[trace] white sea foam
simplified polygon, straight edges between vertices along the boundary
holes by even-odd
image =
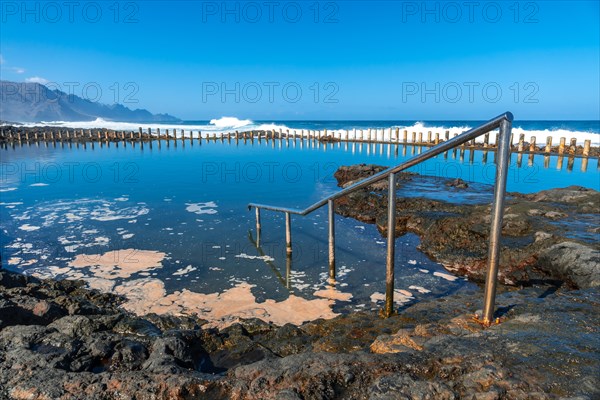
[[[179,269],[175,272],[172,274],[176,276],[181,276],[186,275],[192,272],[197,270],[198,269],[192,266],[193,265],[188,265],[187,267]]]
[[[433,275],[444,279],[450,281],[454,281],[459,278],[453,275],[441,272],[434,272]]]
[[[431,292],[431,291],[427,289],[420,286],[412,285],[408,287],[410,288],[409,289],[415,290],[419,292],[419,293],[426,294]]]
[[[118,210],[113,210],[109,208],[102,208],[93,210],[90,214],[92,220],[103,221],[103,222],[110,221],[125,219],[133,219],[149,213],[149,209],[144,207],[129,207]]]
[[[11,202],[7,203],[5,202],[1,202],[0,205],[5,207],[11,209],[15,208],[17,205],[21,205],[24,203],[20,202]]]
[[[229,129],[234,129],[239,128],[250,125],[253,123],[252,121],[247,119],[245,120],[241,120],[235,117],[224,117],[217,119],[211,119],[210,124],[218,128]]]
[[[113,121],[106,120],[99,118],[93,121],[45,121],[34,123],[24,123],[23,127],[46,126],[50,126],[62,128],[87,129],[105,129],[129,132],[138,131],[140,126],[145,133],[149,128],[154,135],[159,129],[163,135],[167,128],[172,136],[175,129],[175,137],[180,137],[183,129],[187,137],[190,131],[201,132],[203,137],[217,133],[221,133],[230,132],[236,130],[242,131],[253,130],[270,130],[289,129],[287,126],[278,124],[256,124],[252,121],[247,119],[239,119],[235,117],[224,117],[216,119],[212,119],[209,124],[187,124],[175,123],[171,124],[157,123],[136,123]]]
[[[266,255],[262,256],[252,256],[245,253],[241,253],[241,254],[234,256],[237,258],[249,259],[253,260],[255,259],[262,260],[266,262],[273,262],[275,259],[272,257]]]
[[[39,226],[35,226],[27,224],[24,224],[19,227],[20,230],[29,231],[34,231],[40,229],[40,227]]]
[[[526,130],[519,128],[513,128],[512,132],[516,138],[521,134],[525,134],[525,140],[529,142],[531,136],[535,136],[537,143],[544,142],[548,136],[551,136],[553,141],[553,145],[558,145],[561,137],[565,137],[568,143],[571,138],[577,138],[577,145],[583,145],[585,140],[590,140],[592,146],[600,146],[600,135],[595,133],[575,131],[571,131],[563,129],[555,130]]]
[[[190,131],[201,132],[204,137],[217,133],[223,133],[235,131],[264,130],[273,130],[301,134],[308,135],[308,130],[276,123],[263,123],[259,124],[249,119],[241,119],[234,117],[222,117],[216,119],[212,119],[209,124],[173,124],[155,123],[147,124],[110,121],[99,118],[93,121],[77,121],[73,122],[61,121],[53,121],[23,124],[25,127],[42,126],[51,126],[68,128],[85,129],[103,128],[124,131],[137,131],[141,127],[145,133],[149,127],[154,135],[159,128],[163,134],[167,128],[172,136],[175,128],[175,136],[181,137],[181,131],[185,130],[187,136]],[[475,126],[428,126],[423,122],[417,122],[411,125],[402,125],[390,127],[374,126],[371,130],[372,139],[388,141],[395,136],[395,129],[405,130],[409,132],[408,142],[412,140],[412,132],[423,132],[424,138],[430,130],[434,136],[437,132],[443,140],[446,131],[450,131],[450,138]],[[525,134],[526,141],[530,140],[531,136],[536,136],[537,143],[544,143],[548,136],[553,137],[553,144],[557,144],[561,137],[565,137],[568,141],[572,138],[577,138],[577,145],[582,145],[585,140],[591,140],[592,146],[600,146],[600,135],[595,133],[562,129],[548,130],[528,130],[520,128],[516,122],[513,131],[515,142],[520,134]],[[348,139],[359,139],[361,129],[366,139],[370,128],[348,128]],[[328,129],[328,134],[340,135],[344,138],[346,134],[346,129]],[[495,143],[495,133],[491,133],[489,139],[491,145]],[[475,140],[482,142],[483,136]]]
[[[394,302],[399,304],[403,304],[411,302],[414,298],[411,293],[405,290],[394,290]],[[371,302],[376,303],[380,301],[385,301],[386,297],[385,293],[376,292],[370,295]]]
[[[216,203],[211,201],[211,202],[190,203],[186,203],[187,207],[186,208],[187,211],[197,214],[216,214],[217,212],[216,208],[218,207]]]

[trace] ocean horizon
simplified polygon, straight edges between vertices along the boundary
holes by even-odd
[[[99,118],[92,121],[44,121],[32,123],[22,123],[23,127],[47,126],[82,129],[105,129],[132,131],[140,128],[154,132],[158,129],[171,129],[200,131],[207,133],[221,133],[234,131],[267,130],[326,130],[334,132],[367,129],[382,129],[397,128],[410,131],[428,131],[437,132],[448,131],[452,134],[462,132],[482,124],[485,120],[307,120],[260,120],[242,119],[235,117],[222,117],[217,119],[205,120],[182,120],[178,122],[133,122],[111,121]],[[535,135],[538,141],[550,136],[557,140],[561,137],[576,138],[579,144],[586,140],[591,140],[593,146],[600,146],[600,120],[515,120],[512,129],[514,135],[525,134],[526,140]]]

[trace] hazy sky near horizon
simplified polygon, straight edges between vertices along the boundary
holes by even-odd
[[[0,44],[1,79],[13,81],[36,81],[88,99],[108,103],[119,102],[131,108],[145,108],[155,113],[164,112],[185,119],[208,119],[226,116],[255,119],[487,119],[510,109],[517,119],[600,119],[600,6],[598,1],[284,1],[60,1],[28,2],[3,0],[1,7]]]

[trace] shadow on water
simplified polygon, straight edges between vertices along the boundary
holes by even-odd
[[[265,263],[269,266],[277,279],[282,283],[283,287],[287,289],[292,293],[294,292],[290,287],[290,276],[292,268],[292,259],[291,255],[287,255],[286,260],[286,274],[285,279],[281,274],[279,269],[274,262],[265,257],[269,257],[262,248],[257,241],[253,238],[251,229],[248,232],[248,238],[251,244],[257,249],[259,256],[264,258]]]

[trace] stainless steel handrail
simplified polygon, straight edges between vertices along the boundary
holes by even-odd
[[[389,317],[393,312],[393,308],[395,221],[395,185],[395,174],[463,144],[495,129],[499,129],[497,148],[498,150],[496,176],[488,261],[488,273],[486,277],[485,298],[483,317],[483,323],[490,324],[493,320],[500,240],[510,147],[510,140],[513,117],[512,113],[506,112],[477,127],[439,144],[416,156],[396,166],[389,168],[322,199],[302,210],[294,208],[283,207],[254,203],[248,205],[249,209],[256,208],[257,232],[257,241],[261,231],[260,214],[260,209],[286,213],[286,245],[288,254],[292,252],[291,229],[291,214],[305,216],[327,204],[329,208],[329,255],[330,277],[335,277],[335,258],[333,209],[335,200],[386,178],[389,178],[388,199],[388,227],[386,271],[386,303],[384,314]]]

